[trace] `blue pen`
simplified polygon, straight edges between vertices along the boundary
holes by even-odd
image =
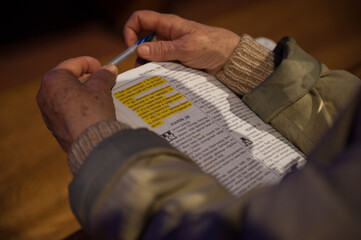
[[[156,33],[152,33],[152,34],[146,36],[139,40],[133,45],[121,53],[111,60],[104,65],[107,65],[112,64],[117,65],[122,61],[126,59],[129,56],[136,52],[137,46],[141,44],[142,43],[151,41],[155,34]]]

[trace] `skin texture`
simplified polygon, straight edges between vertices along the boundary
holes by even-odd
[[[220,28],[208,26],[188,20],[169,14],[162,14],[151,11],[136,11],[129,19],[125,25],[124,30],[124,37],[128,46],[133,45],[138,39],[137,35],[143,31],[156,32],[156,41],[140,44],[137,50],[138,56],[149,61],[168,61],[177,60],[189,67],[206,70],[209,74],[214,74],[222,68],[230,55],[240,41],[240,37],[236,34],[228,30]]]
[[[64,61],[56,67],[44,75],[37,96],[37,102],[41,111],[44,121],[63,149],[67,152],[73,141],[87,128],[100,121],[115,119],[115,112],[113,102],[111,95],[111,89],[114,84],[118,69],[113,65],[101,66],[98,60],[90,57],[79,57]],[[79,80],[87,76],[89,77],[83,84]]]

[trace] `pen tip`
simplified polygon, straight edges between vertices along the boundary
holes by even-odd
[[[138,45],[140,45],[142,43],[151,41],[155,34],[156,33],[151,33],[153,34],[150,34],[144,37],[135,43]]]

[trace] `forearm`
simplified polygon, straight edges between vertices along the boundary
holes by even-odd
[[[281,58],[268,49],[256,42],[253,38],[248,35],[244,34],[236,48],[228,59],[224,67],[216,75],[217,78],[233,91],[240,96],[251,93],[253,90],[272,74],[276,67],[280,63]]]
[[[356,95],[342,113],[335,123],[322,139],[307,160],[306,167],[287,176],[279,184],[270,188],[251,200],[245,219],[244,231],[250,239],[308,239],[312,238],[319,239],[359,239],[361,235],[360,226],[360,208],[361,194],[359,186],[361,167],[360,155],[361,151],[360,143],[361,101],[360,95]]]
[[[232,235],[238,232],[238,222],[245,202],[238,202],[212,177],[204,172],[190,159],[172,147],[163,139],[144,129],[124,130],[114,134],[99,144],[88,157],[84,164],[75,177],[70,187],[70,197],[73,210],[85,230],[94,237],[105,238],[110,236],[105,234],[116,234],[109,238],[134,239],[148,235],[155,239],[176,236],[189,235],[202,237],[208,235],[210,230],[214,232],[227,232]],[[117,226],[114,233],[113,226]],[[198,225],[202,221],[202,227]]]
[[[278,45],[274,52],[268,50],[248,37],[243,37],[239,45],[233,53],[223,69],[216,76],[236,93],[242,97],[244,102],[266,122],[270,124],[305,153],[309,153],[323,134],[332,124],[339,113],[353,97],[360,86],[360,81],[354,76],[344,71],[331,71],[319,62],[299,48],[293,39],[285,38]]]

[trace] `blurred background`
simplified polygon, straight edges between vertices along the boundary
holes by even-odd
[[[359,0],[316,0],[295,1],[289,0],[172,0],[71,0],[53,1],[37,0],[29,1],[8,1],[1,7],[0,70],[0,233],[0,239],[64,239],[81,229],[71,212],[68,202],[67,187],[72,178],[66,162],[66,157],[43,123],[35,101],[35,96],[43,74],[67,58],[84,55],[90,55],[105,63],[126,48],[122,38],[122,28],[126,20],[135,9],[149,9],[169,13],[174,13],[186,18],[210,25],[225,27],[239,34],[247,33],[254,37],[265,36],[276,41],[287,35],[294,37],[304,50],[334,69],[345,69],[361,77],[361,9]],[[133,67],[135,55],[119,65],[120,71],[124,71]]]

